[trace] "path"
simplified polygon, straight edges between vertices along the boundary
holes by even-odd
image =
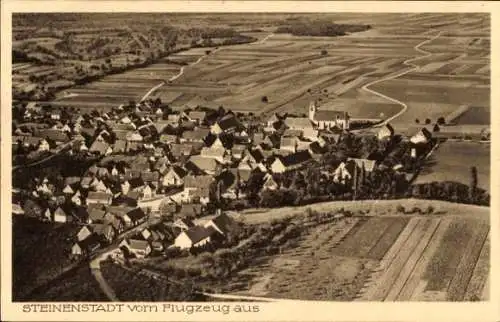
[[[402,106],[402,109],[397,113],[378,124],[377,123],[377,127],[383,126],[405,113],[408,108],[407,104],[394,98],[388,96],[376,91],[369,88],[371,86],[382,82],[400,77],[414,71],[418,70],[420,67],[412,63],[413,61],[431,56],[433,53],[420,49],[421,46],[430,42],[436,39],[440,36],[442,32],[439,32],[438,34],[417,44],[414,48],[417,51],[424,54],[423,56],[418,56],[404,61],[403,64],[412,67],[412,68],[379,79],[371,82],[363,86],[362,89],[368,92],[400,105]]]
[[[194,66],[198,64],[206,57],[219,51],[225,47],[219,47],[219,48],[212,50],[210,54],[199,57],[194,63],[184,66],[182,66],[177,74],[168,79],[168,82],[171,82],[177,79],[183,75],[186,67],[190,67]],[[161,83],[155,86],[149,91],[144,96],[140,101],[141,102],[142,102],[148,98],[152,93],[161,87],[165,84],[165,82],[161,82]],[[274,36],[274,33],[271,33],[259,41],[257,42],[251,43],[254,44],[262,44],[266,41],[271,37]]]
[[[122,240],[128,237],[133,235],[149,225],[150,223],[147,221],[121,234],[112,244],[96,253],[89,263],[92,274],[98,283],[101,289],[110,301],[119,301],[114,291],[108,283],[102,274],[100,263],[105,260],[115,251]]]

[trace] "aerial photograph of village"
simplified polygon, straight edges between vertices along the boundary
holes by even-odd
[[[302,300],[325,301],[488,301],[490,288],[490,14],[477,13],[16,13],[12,14],[12,300],[16,302],[62,302],[259,301]]]

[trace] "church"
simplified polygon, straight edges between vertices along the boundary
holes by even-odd
[[[344,130],[348,130],[350,125],[350,118],[347,112],[343,111],[325,110],[318,110],[317,102],[312,102],[309,107],[309,118],[313,124],[314,124],[320,129],[328,129],[336,127]]]

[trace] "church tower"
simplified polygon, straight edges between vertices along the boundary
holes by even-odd
[[[309,119],[312,121],[314,121],[315,111],[316,113],[317,107],[316,102],[314,101],[310,103],[309,110]]]

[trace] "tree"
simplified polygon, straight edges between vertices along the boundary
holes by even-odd
[[[437,120],[437,124],[442,125],[443,125],[447,122],[445,122],[445,118],[443,117],[439,117]]]
[[[261,101],[264,103],[268,103],[268,97],[266,96],[262,96]]]
[[[430,124],[431,122],[432,121],[428,118],[425,119],[425,124]]]
[[[358,172],[358,168],[356,164],[354,165],[353,182],[353,188],[352,186],[353,194],[353,200],[356,200],[357,198],[359,183]]]
[[[474,166],[472,166],[470,172],[471,170],[471,178],[469,190],[469,199],[471,203],[474,203],[477,187],[478,182],[477,175],[477,168]]]
[[[322,51],[321,49],[321,54],[322,56],[326,56],[328,53],[328,51],[324,49]]]
[[[420,122],[418,118],[415,120],[416,125],[417,124],[421,123]]]

